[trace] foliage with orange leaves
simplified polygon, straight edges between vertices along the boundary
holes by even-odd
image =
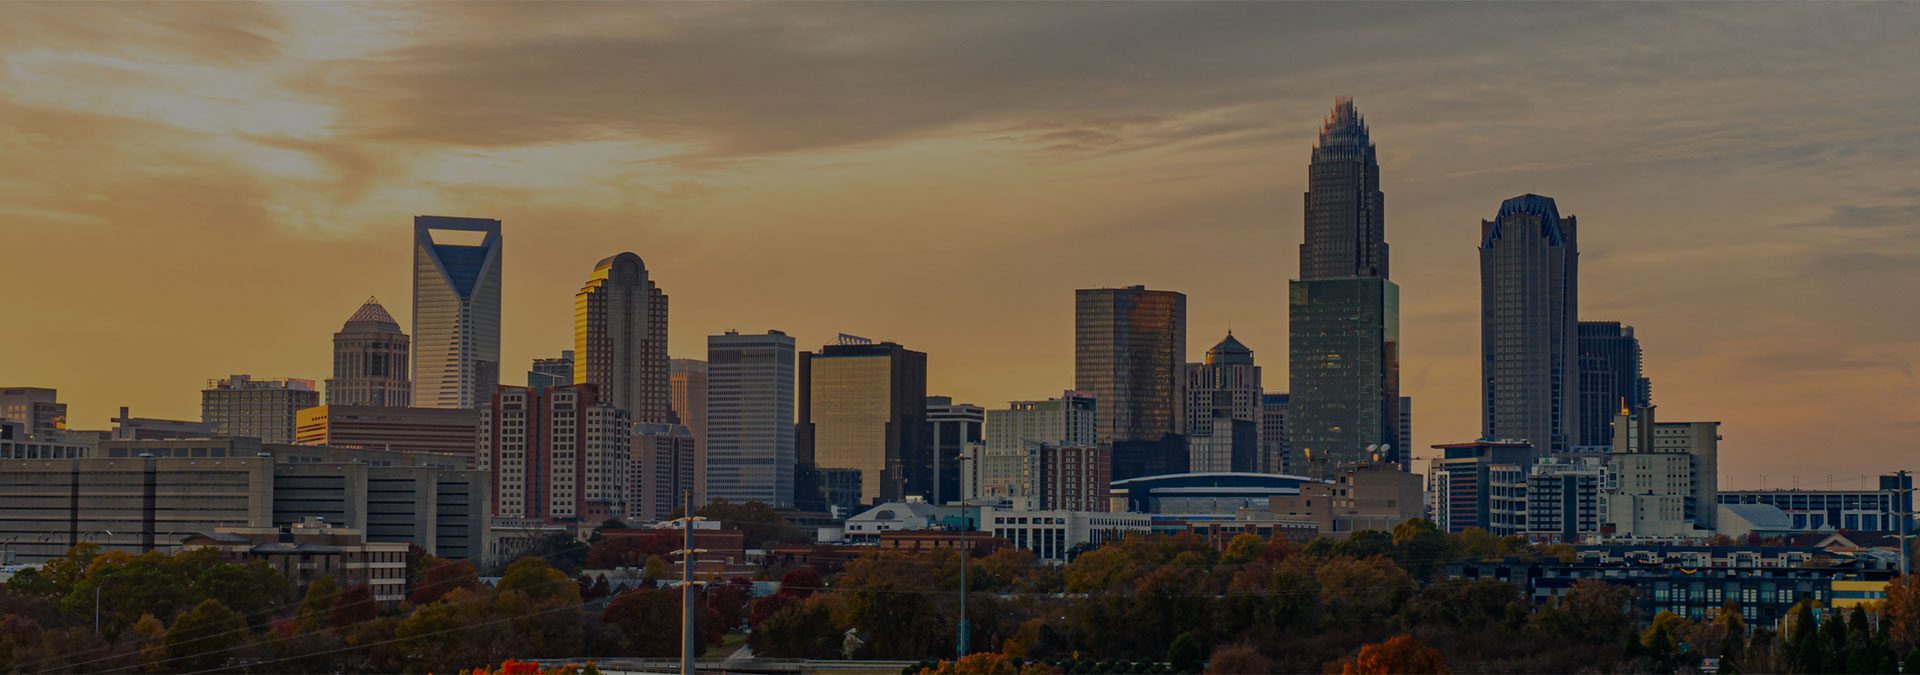
[[[1410,635],[1399,635],[1382,642],[1368,644],[1362,647],[1355,656],[1342,660],[1340,672],[1344,675],[1402,675],[1445,674],[1452,673],[1442,652],[1417,642]]]

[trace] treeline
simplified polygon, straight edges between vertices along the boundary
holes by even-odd
[[[414,554],[408,561],[408,597],[397,603],[380,603],[366,585],[343,587],[327,576],[297,590],[265,563],[231,564],[212,549],[132,555],[84,543],[39,569],[16,574],[0,591],[0,672],[196,673],[201,672],[452,672],[519,659],[673,655],[679,651],[679,591],[637,588],[591,606],[588,601],[607,594],[606,584],[571,577],[538,558],[524,558],[508,566],[496,584],[485,585],[470,563]],[[700,643],[713,645],[744,620],[751,588],[744,580],[699,589]],[[94,630],[96,596],[99,600],[99,631]]]
[[[1082,554],[1063,567],[1041,565],[1026,552],[1009,548],[967,562],[967,610],[974,658],[928,666],[932,672],[1100,672],[1100,662],[1124,664],[1125,672],[1440,672],[1693,672],[1709,658],[1718,659],[1722,672],[1872,673],[1919,655],[1914,585],[1902,581],[1877,624],[1858,612],[1864,633],[1847,616],[1804,634],[1813,621],[1791,621],[1787,639],[1744,625],[1737,604],[1729,603],[1710,620],[1695,622],[1670,614],[1638,616],[1632,588],[1600,582],[1581,582],[1555,604],[1536,607],[1519,586],[1499,581],[1440,579],[1447,563],[1511,557],[1571,559],[1570,547],[1530,545],[1519,538],[1498,538],[1481,531],[1444,535],[1426,521],[1412,521],[1391,532],[1360,532],[1340,541],[1317,540],[1301,546],[1242,534],[1220,550],[1195,536],[1133,536]],[[950,550],[917,555],[875,555],[854,561],[837,577],[820,581],[807,570],[788,575],[780,593],[753,603],[749,641],[758,656],[815,658],[952,659],[959,616],[961,558]]]

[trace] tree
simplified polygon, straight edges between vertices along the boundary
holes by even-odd
[[[1327,621],[1338,626],[1350,628],[1366,626],[1395,614],[1415,589],[1415,582],[1408,574],[1386,558],[1378,557],[1362,560],[1337,557],[1321,565],[1313,574],[1320,585],[1320,596]]]
[[[408,600],[411,604],[418,606],[432,603],[455,589],[478,589],[481,585],[476,569],[470,561],[435,558],[426,563],[420,580],[409,595]]]
[[[748,548],[765,548],[776,545],[809,542],[812,536],[805,529],[793,525],[771,507],[763,502],[753,501],[736,504],[723,499],[716,499],[696,511],[698,515],[708,519],[721,521],[724,526],[739,530],[743,533],[744,545]]]
[[[1261,558],[1267,541],[1256,535],[1249,533],[1242,533],[1234,537],[1229,541],[1221,558],[1221,564],[1240,565]]]
[[[1274,662],[1252,646],[1243,644],[1221,646],[1214,650],[1206,665],[1206,672],[1230,675],[1237,674],[1262,673],[1274,672],[1275,668]]]
[[[1885,618],[1889,624],[1889,634],[1894,648],[1901,653],[1912,653],[1920,650],[1920,576],[1906,575],[1895,579],[1886,587],[1884,605]]]
[[[193,672],[223,668],[230,658],[232,649],[247,640],[245,621],[240,615],[216,600],[208,599],[181,615],[166,633],[165,642],[170,668],[184,672]]]
[[[585,566],[590,569],[608,569],[646,564],[651,558],[665,556],[682,547],[681,534],[670,530],[621,530],[612,533],[594,543],[586,555]]]
[[[614,598],[602,615],[603,621],[617,628],[625,638],[629,655],[640,657],[664,657],[679,654],[681,642],[681,625],[680,594],[678,590],[656,589],[638,589],[624,592]]]
[[[1363,530],[1353,532],[1333,545],[1333,555],[1350,557],[1356,559],[1365,559],[1377,556],[1385,556],[1394,553],[1393,537],[1389,533],[1376,530]]]
[[[518,591],[526,594],[531,601],[537,605],[553,602],[570,602],[577,605],[581,602],[578,589],[566,573],[548,564],[545,560],[535,557],[523,557],[509,565],[496,587],[499,592]]]
[[[353,585],[340,594],[328,616],[328,625],[334,628],[342,628],[373,620],[378,617],[378,604],[368,585],[363,583]]]
[[[1416,579],[1427,579],[1449,562],[1451,546],[1445,534],[1439,531],[1433,522],[1423,518],[1416,518],[1399,524],[1394,528],[1392,536],[1393,548],[1392,557]]]
[[[756,624],[748,636],[748,643],[755,655],[774,658],[810,658],[839,659],[843,629],[833,619],[835,600],[831,594],[817,594],[800,600],[771,614]]]
[[[337,604],[340,594],[337,582],[331,576],[323,576],[309,584],[303,599],[297,609],[296,618],[300,631],[311,631],[322,625]]]
[[[1439,651],[1420,644],[1408,635],[1400,635],[1379,643],[1371,643],[1363,646],[1355,656],[1341,662],[1342,675],[1445,674],[1451,672],[1445,658]]]
[[[1175,671],[1183,673],[1197,672],[1205,657],[1204,650],[1191,632],[1182,632],[1172,641],[1167,654],[1167,660]]]

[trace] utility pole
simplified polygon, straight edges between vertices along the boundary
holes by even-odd
[[[962,531],[960,543],[960,606],[956,652],[956,660],[965,658],[969,654],[970,627],[967,617],[967,607],[966,603],[968,594],[967,569],[969,565],[968,554],[969,541],[966,537],[966,533]]]
[[[1910,522],[1912,518],[1911,501],[1912,489],[1908,481],[1909,471],[1904,469],[1896,472],[1897,480],[1895,488],[1896,501],[1895,506],[1898,512],[1900,548],[1900,572],[1903,577],[1910,573]]]
[[[695,516],[693,510],[693,491],[685,491],[684,496],[685,504],[683,517],[679,520],[683,525],[683,549],[674,552],[683,556],[682,585],[682,650],[680,671],[682,675],[695,675],[695,659],[696,653],[694,615],[693,572],[695,555],[703,550],[694,548],[693,541],[694,522],[703,519]]]

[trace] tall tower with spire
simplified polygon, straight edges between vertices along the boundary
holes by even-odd
[[[410,339],[376,298],[370,297],[345,323],[340,331],[334,334],[333,376],[326,381],[325,401],[327,405],[350,405],[406,407],[412,403],[412,388],[408,375]]]
[[[1308,188],[1304,197],[1304,240],[1300,248],[1300,278],[1289,283],[1289,408],[1287,425],[1291,449],[1330,461],[1322,466],[1366,460],[1376,453],[1407,468],[1411,457],[1406,448],[1398,448],[1400,428],[1398,286],[1388,279],[1388,248],[1384,235],[1384,196],[1379,187],[1379,167],[1369,128],[1349,97],[1339,97],[1323,125],[1308,166]]]

